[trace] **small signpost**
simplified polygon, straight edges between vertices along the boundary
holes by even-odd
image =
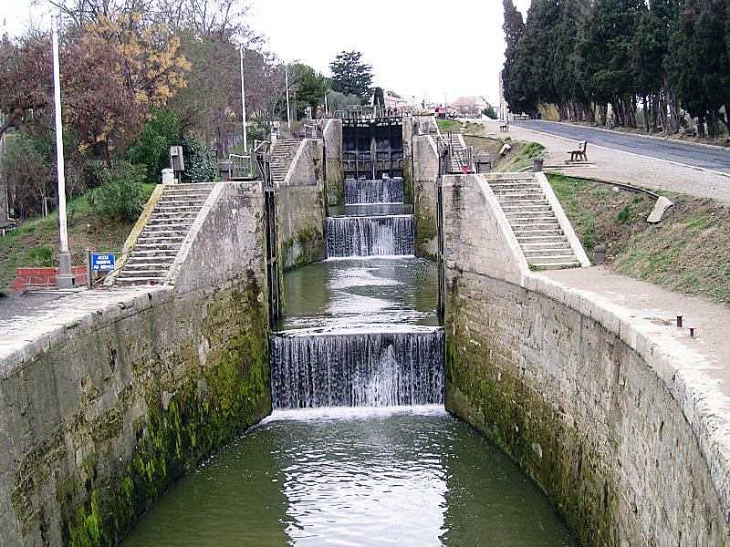
[[[105,275],[115,270],[115,253],[98,253],[88,250],[87,251],[87,264],[88,268],[87,279],[88,288],[92,288],[94,280],[101,274]]]

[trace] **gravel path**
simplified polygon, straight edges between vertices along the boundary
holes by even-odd
[[[547,150],[546,169],[551,171],[630,184],[654,190],[668,190],[704,198],[710,198],[730,205],[730,176],[714,172],[695,166],[681,165],[661,159],[638,155],[654,140],[641,137],[629,137],[636,141],[634,148],[635,153],[593,145],[589,138],[588,155],[591,165],[583,166],[565,166],[565,160],[569,158],[568,151],[574,148],[578,139],[568,139],[560,136],[550,135],[521,126],[512,124],[508,135],[515,140],[540,142]],[[488,121],[483,123],[487,132],[501,136],[498,122]],[[704,147],[696,146],[710,155],[714,150]],[[594,130],[595,133],[608,133]]]

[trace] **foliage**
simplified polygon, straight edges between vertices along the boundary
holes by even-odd
[[[295,91],[298,113],[303,113],[306,107],[311,107],[314,111],[323,101],[328,88],[327,81],[325,77],[317,72],[311,67],[301,63],[296,63],[292,68],[290,78],[290,85]]]
[[[178,114],[170,109],[161,109],[154,112],[153,117],[145,124],[138,142],[128,151],[128,160],[132,163],[146,166],[146,175],[148,180],[156,180],[160,178],[161,170],[169,166],[169,147],[178,143],[181,137],[181,126]]]
[[[109,219],[115,221],[133,221],[138,217],[143,208],[145,196],[143,184],[145,177],[145,165],[133,165],[127,162],[120,162],[112,167],[105,170],[102,176],[105,184],[92,191],[88,199],[94,214],[101,219]]]
[[[494,120],[498,117],[497,113],[492,105],[488,106],[482,110],[482,114],[487,117]]]
[[[49,104],[49,89],[51,89],[51,45],[47,35],[31,33],[16,42],[11,41],[7,34],[0,39],[0,111],[6,116],[6,120],[0,120],[0,138],[8,128],[19,124],[27,116],[38,116]]]
[[[183,182],[211,182],[217,180],[219,175],[217,161],[214,155],[195,139],[187,136],[182,142],[184,157],[185,169],[183,173]]]
[[[333,90],[347,95],[357,95],[363,102],[370,97],[372,89],[372,67],[362,61],[362,52],[354,51],[343,51],[336,56],[330,64],[332,75]]]
[[[25,132],[21,133],[7,139],[5,152],[0,158],[0,174],[7,184],[9,203],[24,218],[29,215],[44,213],[44,199],[54,194],[54,167],[53,158],[44,139],[32,136]]]
[[[376,87],[374,91],[374,95],[373,100],[375,105],[378,106],[378,105],[383,106],[385,105],[385,98],[384,91],[382,87]]]
[[[728,128],[727,99],[730,92],[730,33],[729,0],[596,0],[592,3],[575,0],[532,0],[525,25],[512,0],[503,0],[505,13],[504,29],[507,45],[503,75],[505,96],[513,111],[523,111],[535,114],[540,103],[555,104],[561,119],[593,122],[597,114],[602,123],[633,127],[639,120],[647,131],[679,131],[681,119],[680,106],[696,119],[698,132],[715,138]]]
[[[361,99],[355,95],[347,95],[334,91],[330,90],[327,93],[328,108],[333,112],[337,110],[343,110],[351,106],[361,106]]]
[[[82,150],[92,146],[100,146],[107,160],[111,160],[111,152],[116,149],[122,151],[137,138],[150,109],[165,105],[186,83],[184,76],[191,66],[180,53],[180,40],[165,24],[154,24],[144,20],[138,12],[112,14],[85,25],[82,33],[74,37],[64,49],[63,69],[64,89],[64,115],[67,122],[74,126],[82,137]]]

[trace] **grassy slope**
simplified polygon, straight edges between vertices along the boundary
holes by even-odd
[[[722,303],[730,304],[730,208],[712,201],[679,194],[667,195],[676,203],[658,226],[649,225],[645,220],[654,204],[650,198],[622,191],[614,192],[608,185],[561,176],[550,176],[551,183],[578,235],[589,253],[598,242],[607,245],[610,266],[620,273],[656,284],[671,290],[704,297]]]
[[[15,276],[16,267],[48,267],[57,265],[58,241],[58,217],[55,211],[47,217],[28,221],[5,237],[0,237],[0,290],[8,288]],[[87,247],[99,251],[120,252],[126,238],[134,224],[133,222],[114,222],[102,221],[93,215],[85,195],[69,201],[68,210],[69,243],[73,266],[85,264],[84,252]],[[144,185],[148,195],[151,191],[154,185]]]

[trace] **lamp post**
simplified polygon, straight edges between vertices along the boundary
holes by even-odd
[[[287,126],[290,131],[291,127],[290,111],[289,88],[288,63],[285,67],[285,74],[286,96],[287,120]]]
[[[244,153],[247,153],[248,150],[247,145],[247,124],[246,101],[245,88],[244,65],[244,48],[242,44],[240,47],[240,60],[241,80],[242,102],[243,135]]]
[[[59,271],[56,284],[58,288],[72,288],[74,284],[74,279],[71,268],[71,260],[68,245],[68,235],[66,209],[65,176],[65,169],[63,144],[60,81],[58,34],[58,24],[57,19],[53,17],[52,26],[52,44],[53,54],[55,122],[58,188],[59,248]]]

